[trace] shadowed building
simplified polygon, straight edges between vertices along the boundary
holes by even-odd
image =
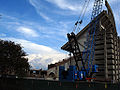
[[[28,76],[32,77],[45,78],[43,77],[47,76],[47,71],[46,70],[38,69],[32,69],[30,70],[29,71],[29,75]]]

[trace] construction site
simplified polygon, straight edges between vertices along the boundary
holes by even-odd
[[[55,80],[50,81],[44,80],[39,81],[37,80],[29,81],[29,85],[33,86],[33,81],[34,83],[34,88],[38,90],[37,86],[41,89],[39,90],[52,90],[57,89],[62,90],[60,89],[67,90],[79,89],[84,90],[95,90],[99,89],[112,90],[120,90],[119,86],[120,78],[120,38],[118,35],[115,22],[114,15],[110,6],[107,0],[105,0],[105,7],[106,5],[107,10],[102,10],[103,3],[104,1],[102,0],[95,0],[94,3],[91,19],[90,23],[87,25],[81,30],[76,34],[73,32],[67,34],[68,40],[61,48],[61,49],[66,51],[70,53],[69,58],[65,59],[62,61],[48,66],[47,75],[48,77],[52,72],[53,76],[54,77],[58,79],[54,81]],[[79,20],[75,23],[75,27],[73,31],[74,31],[79,28],[80,24],[84,21],[80,20]],[[19,87],[21,87],[17,84],[20,84],[22,87],[22,80],[21,81],[20,79],[21,83],[13,83]],[[28,85],[26,84],[24,85],[23,86],[25,87]],[[21,90],[28,90],[26,89],[18,89]],[[39,87],[39,83],[40,83],[40,87]],[[14,81],[16,82],[20,81],[18,80],[19,81]],[[23,81],[27,82],[26,80]]]
[[[67,58],[69,59],[62,61],[65,63],[61,64],[59,63],[57,64],[56,62],[56,66],[60,69],[59,70],[55,72],[60,72],[59,73],[59,76],[58,73],[57,74],[57,78],[58,76],[59,80],[74,80],[87,80],[89,81],[94,80],[100,82],[110,82],[115,83],[119,82],[120,78],[120,66],[119,68],[120,60],[120,38],[118,35],[116,28],[114,16],[111,8],[107,0],[105,1],[105,5],[107,9],[108,10],[105,10],[101,11],[102,7],[102,0],[95,0],[95,2],[92,14],[91,21],[91,22],[78,33],[75,35],[73,31],[72,33],[67,35],[68,37],[68,42],[61,47],[61,49],[66,51],[70,53],[70,58]],[[75,24],[75,28],[77,27],[77,23],[82,24],[80,23],[83,21],[78,21]],[[61,74],[60,73],[62,73],[63,70],[67,74],[66,76]],[[71,72],[67,69],[71,69],[72,70]],[[72,76],[68,77],[70,76],[68,74],[72,74]]]
[[[72,35],[73,37],[72,33],[70,38],[69,36],[70,40],[71,38],[72,37],[74,40],[71,40],[64,45],[61,47],[62,49],[67,51],[71,53],[73,53],[74,61],[75,61],[74,64],[75,65],[79,68],[84,64],[86,66],[82,66],[90,70],[92,68],[91,64],[94,65],[98,65],[98,70],[96,74],[95,72],[96,80],[99,81],[108,81],[119,82],[120,76],[120,66],[119,68],[120,60],[120,38],[117,33],[114,17],[111,9],[107,1],[106,2],[107,11],[104,11],[104,10],[96,17],[82,30],[75,36],[76,38],[73,38]],[[75,39],[76,39],[76,42],[78,43],[75,43]],[[81,56],[80,58],[80,54],[81,52]],[[71,64],[73,64],[72,62]],[[91,70],[90,72],[92,72]]]

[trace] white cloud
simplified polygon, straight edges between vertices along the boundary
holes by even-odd
[[[53,21],[51,18],[44,14],[41,10],[42,10],[44,6],[42,5],[40,1],[34,0],[29,0],[29,3],[34,7],[36,11],[41,17],[47,21]]]
[[[119,0],[106,0],[112,4],[120,2]]]
[[[61,41],[65,43],[66,33],[67,35],[68,30],[70,30],[69,27],[69,25],[71,25],[75,22],[71,21],[57,22],[49,23],[49,27],[47,24],[43,25],[40,24],[42,23],[31,21],[25,21],[21,19],[11,16],[9,16],[5,14],[4,15],[2,20],[1,18],[2,22],[1,24],[0,22],[0,26],[1,25],[5,28],[9,30],[13,30],[17,31],[17,35],[19,33],[21,33],[21,37],[29,39],[27,38],[29,38],[41,36],[41,38],[46,38],[51,39],[49,38],[56,40]],[[22,33],[22,30],[24,28],[26,28],[31,29],[32,32],[34,32],[34,33],[30,33],[26,32],[26,31],[25,29]],[[23,28],[21,29],[22,26]],[[63,38],[60,37],[62,36]]]
[[[17,21],[18,19],[15,17],[13,17],[9,15],[7,15],[3,13],[1,13],[2,17],[3,18],[1,19],[6,18]]]
[[[76,2],[76,0],[72,2],[69,1],[71,0],[45,0],[56,5],[60,8],[62,9],[66,9],[70,10],[75,11],[81,10],[82,7],[79,5],[81,5],[78,1]],[[74,3],[75,1],[76,3]]]
[[[3,33],[2,34],[1,32],[0,37],[5,37],[7,35]]]
[[[21,26],[16,29],[16,30],[21,33],[25,35],[26,37],[27,35],[33,37],[38,37],[39,36],[35,31],[35,30],[25,27]]]
[[[83,5],[85,2],[86,1],[74,0],[75,1],[71,0],[43,0],[45,1],[41,0],[29,0],[29,2],[35,9],[37,13],[45,19],[49,21],[53,21],[54,20],[50,18],[51,12],[52,14],[65,15],[70,15],[68,16],[73,15],[77,15],[81,13],[79,12],[83,9],[84,9]],[[53,4],[52,6],[54,6],[50,8],[49,6],[50,5]],[[44,4],[47,3],[45,2],[49,3],[49,5],[48,5]],[[49,18],[50,19],[46,19],[45,17]],[[56,8],[57,5],[58,8]],[[51,16],[54,17],[54,15]],[[43,3],[44,1],[45,3]]]
[[[44,14],[38,11],[37,11],[41,17],[42,16],[46,21],[51,21],[52,23],[53,20]]]
[[[22,49],[25,49],[23,50],[29,54],[28,57],[30,65],[31,63],[32,68],[36,68],[39,69],[41,68],[46,69],[48,64],[58,62],[58,61],[63,59],[67,57],[67,54],[63,53],[62,53],[51,48],[47,46],[41,45],[34,43],[33,43],[30,41],[25,40],[21,39],[11,38],[2,38],[0,39],[6,40],[10,40],[15,42],[19,44],[21,44],[21,46],[25,48]]]
[[[43,68],[46,69],[48,64],[51,64],[52,63],[54,64],[55,62],[57,62],[63,59],[66,58],[67,55],[63,54],[63,53],[56,53],[56,54],[51,53],[51,54],[44,54],[44,55],[41,55],[41,54],[30,54],[28,57],[29,59],[30,64],[32,65],[33,68]],[[42,65],[40,66],[40,65]],[[41,66],[43,66],[41,67]]]

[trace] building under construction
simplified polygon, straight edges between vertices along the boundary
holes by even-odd
[[[65,59],[61,62],[49,65],[47,73],[48,75],[55,76],[54,74],[56,74],[57,78],[59,78],[59,80],[47,80],[43,79],[23,78],[5,78],[0,77],[0,89],[3,90],[54,90],[82,90],[120,90],[120,65],[119,67],[120,61],[120,38],[117,33],[116,26],[114,18],[113,13],[110,6],[107,1],[108,0],[105,0],[105,4],[107,8],[108,9],[101,12],[101,9],[103,0],[95,0],[94,6],[92,14],[91,22],[76,35],[74,33],[68,34],[67,33],[68,38],[68,42],[60,48],[63,50],[70,52],[70,58],[66,59]],[[82,23],[81,20],[80,22],[76,22],[78,23]],[[94,80],[96,81],[91,81]]]
[[[97,65],[98,65],[98,72],[95,74],[97,82],[98,81],[104,81],[115,82],[119,82],[120,78],[120,65],[119,67],[120,61],[120,38],[117,33],[115,22],[114,18],[113,13],[110,6],[106,0],[105,6],[106,4],[107,10],[102,11],[97,17],[96,17],[83,29],[75,36],[79,44],[80,51],[84,53],[85,47],[84,47],[86,43],[87,39],[87,31],[88,33],[89,29],[93,29],[94,24],[96,24],[95,26],[95,30],[97,31],[94,36],[95,38],[96,39],[92,42],[95,42],[95,46],[93,56],[94,54],[93,63]],[[71,52],[71,50],[69,42],[68,42],[65,44],[60,48],[66,51]],[[75,60],[71,60],[70,63],[70,65],[75,65]],[[82,61],[78,61],[78,66],[81,67],[81,65]],[[98,23],[95,23],[97,19]],[[74,45],[74,40],[73,43]]]

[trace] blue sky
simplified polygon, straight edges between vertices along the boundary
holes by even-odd
[[[29,54],[28,58],[30,63],[33,67],[34,68],[46,68],[48,63],[53,63],[57,61],[61,60],[67,56],[67,53],[61,50],[60,48],[67,40],[66,35],[68,32],[72,32],[73,27],[81,11],[83,4],[86,1],[82,0],[0,0],[0,14],[2,15],[0,21],[0,38],[6,40],[11,40],[21,44],[23,46],[25,51]],[[119,36],[120,34],[120,13],[119,9],[120,5],[120,1],[118,0],[109,0],[110,4],[114,13],[115,13],[117,29]],[[81,27],[81,29],[86,25],[89,23],[91,15],[94,0],[90,0],[92,1],[90,2]]]

